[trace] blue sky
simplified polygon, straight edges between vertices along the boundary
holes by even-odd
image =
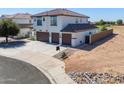
[[[80,13],[90,16],[90,19],[88,20],[93,21],[97,21],[101,19],[108,21],[116,21],[118,19],[123,19],[124,21],[124,8],[67,8],[70,10]],[[4,14],[8,14],[23,13],[27,13],[25,12],[29,13],[34,14],[48,10],[50,10],[53,8],[0,8],[0,15]]]

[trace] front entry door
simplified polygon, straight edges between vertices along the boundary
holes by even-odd
[[[91,37],[89,36],[85,36],[85,43],[88,44],[89,44],[89,40],[91,40],[89,38]]]

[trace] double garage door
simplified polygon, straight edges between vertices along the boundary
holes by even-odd
[[[47,32],[37,32],[37,40],[45,42],[49,42],[49,33]],[[62,33],[62,45],[71,45],[71,38],[72,38],[71,34],[68,34]],[[51,36],[52,41],[51,39],[52,43],[56,43],[59,44],[59,33],[52,33]]]
[[[62,45],[71,45],[71,34],[67,34],[63,33],[62,36]],[[59,33],[52,33],[52,43],[56,43],[59,44]]]

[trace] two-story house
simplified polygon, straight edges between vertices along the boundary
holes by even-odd
[[[23,36],[21,37],[29,36],[31,31],[32,28],[33,30],[32,23],[33,25],[32,20],[31,15],[32,17],[32,15],[28,13],[16,13],[18,14],[8,15],[3,15],[2,14],[1,19],[8,19],[16,23],[16,25],[17,23],[20,28],[20,32],[18,36]]]
[[[72,45],[70,46],[75,47],[84,43],[88,40],[86,37],[88,35],[97,33],[100,30],[93,25],[89,24],[88,18],[89,18],[88,16],[81,14],[65,9],[55,9],[53,10],[52,10],[36,14],[32,16],[33,18],[33,27],[36,32],[37,36],[37,40],[45,42],[54,43],[56,43],[62,45]]]

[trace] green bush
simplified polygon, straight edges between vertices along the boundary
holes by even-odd
[[[107,27],[106,26],[102,26],[101,29],[101,31],[106,31],[107,29]]]

